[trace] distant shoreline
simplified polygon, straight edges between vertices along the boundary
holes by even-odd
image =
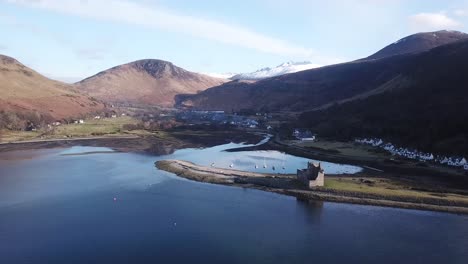
[[[110,139],[135,139],[139,138],[139,136],[133,135],[126,135],[128,136],[122,135],[118,135],[120,136],[105,136],[85,137],[64,138],[46,139],[25,140],[20,141],[4,142],[0,142],[0,145],[17,144],[40,143],[56,142],[61,141],[74,141],[89,140]]]
[[[437,200],[425,199],[418,197],[409,197],[405,198],[400,196],[391,197],[377,194],[353,192],[344,191],[321,187],[312,190],[304,187],[301,183],[297,181],[295,175],[264,174],[227,169],[212,168],[197,165],[187,161],[175,160],[156,161],[155,165],[158,169],[173,173],[180,177],[201,182],[256,189],[292,196],[300,199],[313,200],[318,200],[343,203],[347,203],[379,206],[399,208],[435,211],[459,214],[468,214],[468,204],[441,205]],[[336,180],[341,176],[333,175],[325,178]]]
[[[107,147],[122,152],[130,152],[147,153],[159,155],[165,155],[170,154],[176,150],[186,148],[207,147],[234,142],[247,142],[250,144],[254,144],[262,140],[263,136],[242,131],[234,130],[227,131],[225,130],[214,130],[216,131],[181,129],[176,129],[167,131],[153,131],[145,133],[135,134],[119,134],[95,136],[71,137],[24,140],[18,141],[0,142],[0,152],[23,150],[55,148],[61,147],[82,146]]]

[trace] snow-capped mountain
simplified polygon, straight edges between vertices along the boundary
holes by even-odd
[[[254,72],[248,73],[243,73],[232,76],[230,79],[235,80],[258,80],[282,75],[297,72],[306,70],[319,67],[322,65],[313,64],[310,62],[286,62],[273,68],[269,68],[269,67],[258,70]]]
[[[236,73],[201,73],[203,74],[211,77],[225,79],[229,79],[238,74]]]

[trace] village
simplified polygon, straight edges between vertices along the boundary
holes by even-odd
[[[271,119],[271,115],[264,113],[257,113],[253,116],[247,116],[235,113],[233,114],[228,114],[223,111],[198,111],[194,110],[192,111],[181,111],[176,114],[176,119],[186,123],[195,124],[205,124],[226,125],[230,125],[235,126],[241,128],[249,128],[254,129],[261,128],[272,129],[272,127],[265,124],[267,120]]]
[[[402,147],[398,147],[393,144],[389,142],[385,142],[381,139],[377,138],[365,138],[361,139],[355,139],[354,143],[363,144],[383,149],[391,154],[395,156],[403,157],[408,159],[417,160],[421,162],[431,162],[439,164],[448,166],[461,168],[468,171],[468,164],[467,160],[463,157],[459,157],[439,155],[434,155],[431,153],[427,153],[412,149]]]

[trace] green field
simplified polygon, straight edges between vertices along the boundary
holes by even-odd
[[[123,133],[125,131],[123,127],[127,124],[135,124],[139,122],[131,117],[119,117],[117,118],[93,119],[85,120],[85,124],[74,124],[62,125],[55,128],[52,135],[61,136],[69,136],[73,137],[90,136],[99,136],[117,134]]]
[[[50,129],[41,129],[37,131],[18,131],[4,130],[0,131],[0,142],[3,143],[19,141],[34,140],[55,139],[81,137],[104,136],[116,136],[126,134],[134,134],[138,135],[147,133],[146,131],[138,130],[129,131],[125,130],[124,126],[130,124],[137,124],[139,121],[131,117],[125,116],[124,117],[97,119],[86,119],[84,124],[64,124],[59,126],[55,126]]]

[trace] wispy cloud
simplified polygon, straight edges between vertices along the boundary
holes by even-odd
[[[460,27],[461,23],[443,13],[419,13],[409,17],[409,22],[412,29],[418,31],[428,31],[446,29],[451,29]]]
[[[57,12],[107,21],[112,21],[166,30],[168,31],[186,34],[240,47],[247,48],[267,53],[308,58],[317,58],[323,61],[328,58],[321,57],[312,49],[293,44],[284,40],[262,34],[241,26],[227,24],[219,21],[179,14],[171,10],[159,7],[145,5],[125,0],[104,0],[98,1],[76,0],[7,0],[8,2],[34,8],[38,8]]]
[[[14,16],[4,14],[0,14],[0,25],[4,24],[15,28],[16,29],[25,31],[34,34],[45,36],[62,46],[66,47],[72,51],[77,57],[96,61],[105,59],[106,56],[108,56],[109,41],[107,41],[105,46],[101,43],[105,40],[103,39],[108,40],[103,37],[100,39],[93,39],[92,41],[94,45],[89,45],[85,47],[82,45],[78,45],[74,43],[74,41],[64,34],[49,30],[48,28],[32,23],[28,21],[21,20]],[[0,44],[0,50],[3,48]]]

